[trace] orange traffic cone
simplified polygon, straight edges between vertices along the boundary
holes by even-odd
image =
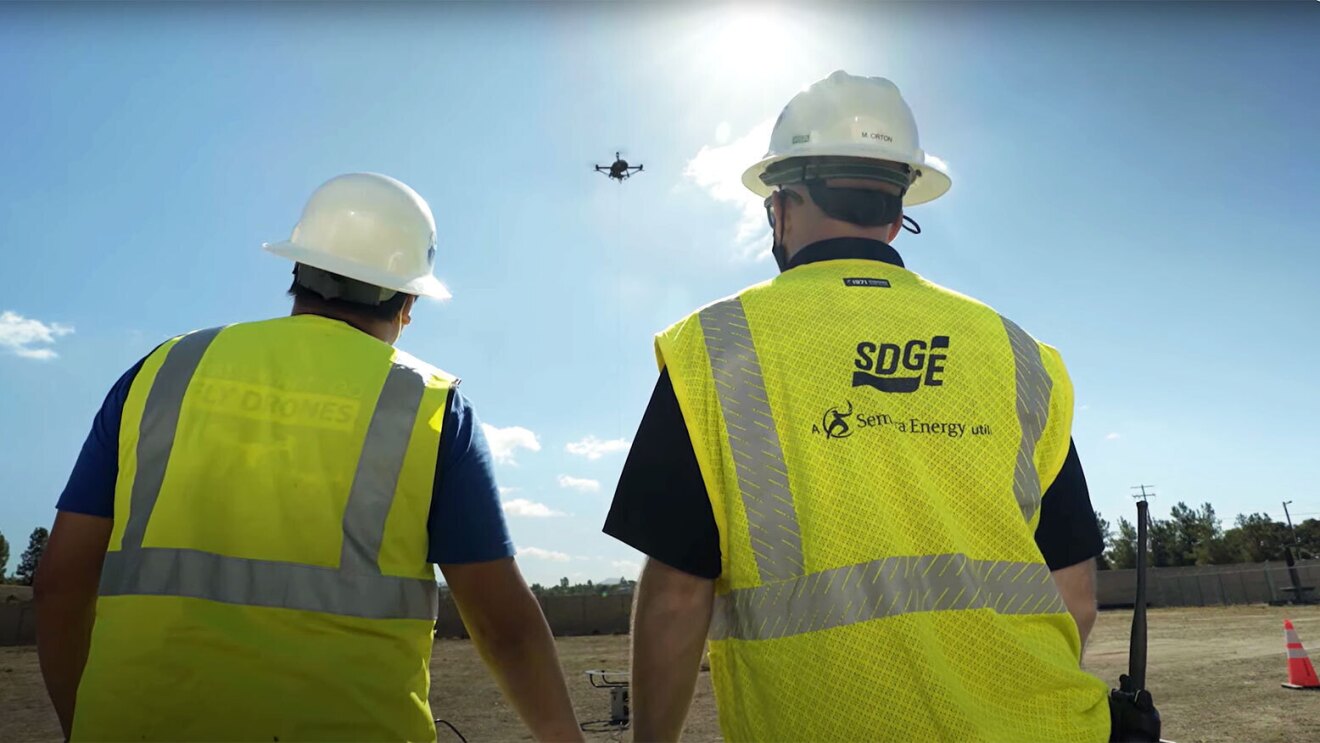
[[[1320,690],[1320,679],[1299,638],[1291,621],[1285,619],[1284,623],[1288,670],[1288,682],[1281,685],[1285,688]]]

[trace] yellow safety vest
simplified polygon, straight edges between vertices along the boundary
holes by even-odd
[[[74,740],[435,740],[428,697],[437,587],[427,556],[427,521],[448,391],[458,380],[342,323],[317,316],[299,316],[193,332],[163,344],[145,360],[126,397],[120,433],[113,530],[104,565],[88,662],[79,687],[73,731]]]
[[[1074,398],[1059,354],[986,306],[895,266],[864,260],[836,260],[803,265],[695,313],[656,336],[660,367],[667,367],[695,449],[719,530],[722,562],[710,638],[710,661],[723,736],[731,741],[1105,741],[1110,730],[1106,685],[1080,669],[1080,637],[1033,539],[1043,490],[1060,471],[1068,450]]]

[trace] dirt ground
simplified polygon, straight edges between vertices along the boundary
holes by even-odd
[[[1320,740],[1320,692],[1285,691],[1278,685],[1286,678],[1282,631],[1282,618],[1291,617],[1316,659],[1320,661],[1320,607],[1251,607],[1152,610],[1150,617],[1149,684],[1165,721],[1164,737],[1182,743],[1205,741],[1300,742]],[[453,723],[470,742],[530,740],[488,676],[468,641],[437,641],[433,659],[434,679],[431,700],[436,715]],[[0,741],[59,741],[58,726],[42,689],[34,648],[0,648]],[[608,693],[590,686],[584,672],[590,669],[625,669],[629,641],[627,636],[562,638],[558,646],[580,721],[597,720],[609,716]],[[1086,668],[1113,684],[1126,667],[1130,613],[1105,611],[1100,618],[1087,651]],[[687,726],[685,741],[712,741],[720,739],[708,676],[703,673]],[[601,733],[587,737],[603,742],[628,737]],[[457,739],[443,726],[438,736],[441,743]]]

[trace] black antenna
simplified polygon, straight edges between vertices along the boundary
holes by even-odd
[[[1137,584],[1130,641],[1128,674],[1120,676],[1119,689],[1111,691],[1110,700],[1111,721],[1114,727],[1111,740],[1136,741],[1155,743],[1160,742],[1161,720],[1150,693],[1145,689],[1147,656],[1146,575],[1147,569],[1148,499],[1155,494],[1146,490],[1150,486],[1143,485],[1132,488],[1141,492],[1133,498],[1138,499],[1136,566]]]
[[[1137,532],[1136,593],[1130,639],[1128,683],[1130,688],[1124,691],[1136,692],[1145,689],[1147,657],[1147,590],[1148,498],[1154,497],[1154,493],[1147,493],[1146,488],[1151,486],[1141,485],[1132,489],[1140,488],[1141,494],[1136,496],[1138,516]]]

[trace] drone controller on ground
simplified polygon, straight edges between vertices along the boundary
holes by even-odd
[[[630,680],[627,672],[615,672],[600,670],[590,670],[585,672],[593,688],[608,689],[610,696],[610,719],[589,721],[581,724],[582,730],[589,732],[609,732],[627,729],[630,724]]]

